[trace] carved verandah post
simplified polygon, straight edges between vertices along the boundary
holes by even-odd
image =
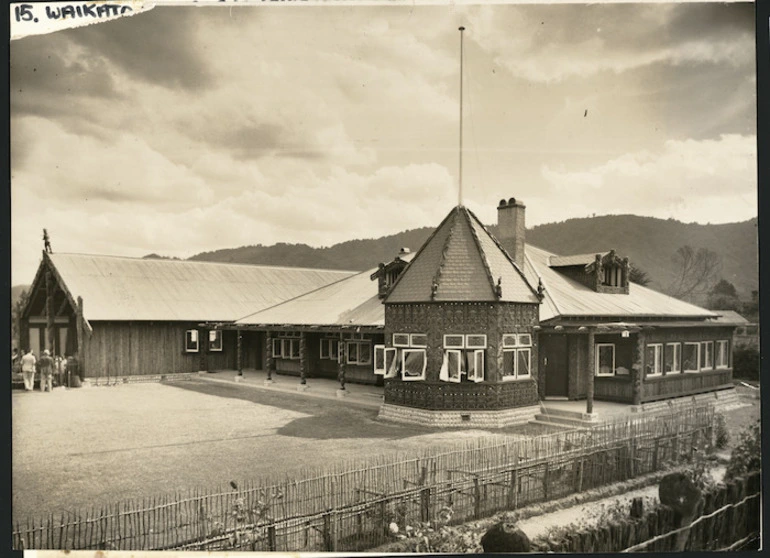
[[[236,364],[237,368],[238,376],[243,376],[242,365],[242,360],[243,362],[242,353],[242,331],[239,329],[236,330],[237,340],[237,362]]]
[[[85,344],[85,329],[83,308],[84,306],[82,297],[78,295],[77,302],[77,339],[78,343],[77,348],[78,370],[80,379],[84,379],[85,375],[85,364],[84,360]]]
[[[265,365],[267,372],[267,381],[272,381],[272,375],[274,371],[275,367],[275,360],[273,354],[273,337],[271,331],[267,331],[265,334]]]
[[[54,314],[54,298],[55,284],[50,269],[48,269],[45,274],[45,278],[46,300],[45,304],[46,322],[46,339],[45,348],[49,350],[52,356],[55,354],[54,325],[55,321]]]
[[[301,385],[307,385],[307,366],[306,343],[306,332],[302,331],[300,334],[299,344],[300,358],[300,371]]]
[[[644,368],[644,360],[645,356],[644,352],[645,348],[645,335],[643,331],[639,331],[637,335],[637,341],[635,349],[636,354],[632,368],[632,383],[633,405],[637,406],[641,405],[643,385],[642,387]]]
[[[347,353],[347,348],[344,339],[341,333],[340,336],[338,351],[338,379],[340,383],[340,390],[345,390],[346,357]]]
[[[588,351],[587,382],[586,414],[593,414],[594,390],[595,372],[596,368],[595,359],[595,330],[589,329],[587,336]]]

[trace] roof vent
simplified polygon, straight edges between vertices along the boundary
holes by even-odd
[[[411,252],[410,248],[406,247],[402,247],[399,253],[402,254],[407,254],[411,253]]]

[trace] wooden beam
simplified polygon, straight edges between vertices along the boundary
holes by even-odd
[[[76,323],[77,335],[77,349],[78,367],[79,375],[81,379],[85,377],[85,367],[84,356],[85,352],[84,348],[85,340],[85,333],[83,313],[83,299],[79,296],[77,299]]]
[[[243,362],[242,353],[242,333],[240,329],[236,330],[237,340],[237,364],[236,364],[239,377],[243,375],[242,370],[242,360]]]
[[[55,315],[58,316],[62,315],[63,312],[65,308],[68,304],[69,302],[66,296],[67,295],[65,295]]]
[[[272,375],[275,370],[275,361],[273,353],[273,339],[272,332],[268,330],[265,333],[265,366],[267,370],[267,380],[272,382]]]
[[[306,333],[301,331],[299,340],[300,360],[300,371],[301,385],[305,385],[307,382],[307,369],[308,361],[306,351]]]
[[[587,337],[588,349],[587,391],[586,406],[586,413],[590,414],[593,413],[594,387],[595,371],[596,368],[595,363],[595,334],[593,330],[589,329]]]
[[[46,300],[45,304],[46,326],[46,338],[47,344],[46,348],[54,355],[55,342],[54,337],[55,331],[54,316],[54,298],[55,286],[53,278],[49,270],[47,271],[45,277]]]

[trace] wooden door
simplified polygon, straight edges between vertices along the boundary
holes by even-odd
[[[539,345],[541,368],[545,375],[545,393],[546,397],[550,396],[557,397],[566,397],[568,394],[568,369],[567,346],[567,334],[550,334],[540,336]]]

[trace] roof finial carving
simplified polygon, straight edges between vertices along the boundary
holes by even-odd
[[[44,227],[43,231],[44,249],[46,253],[50,254],[52,253],[52,249],[50,239],[46,229]]]

